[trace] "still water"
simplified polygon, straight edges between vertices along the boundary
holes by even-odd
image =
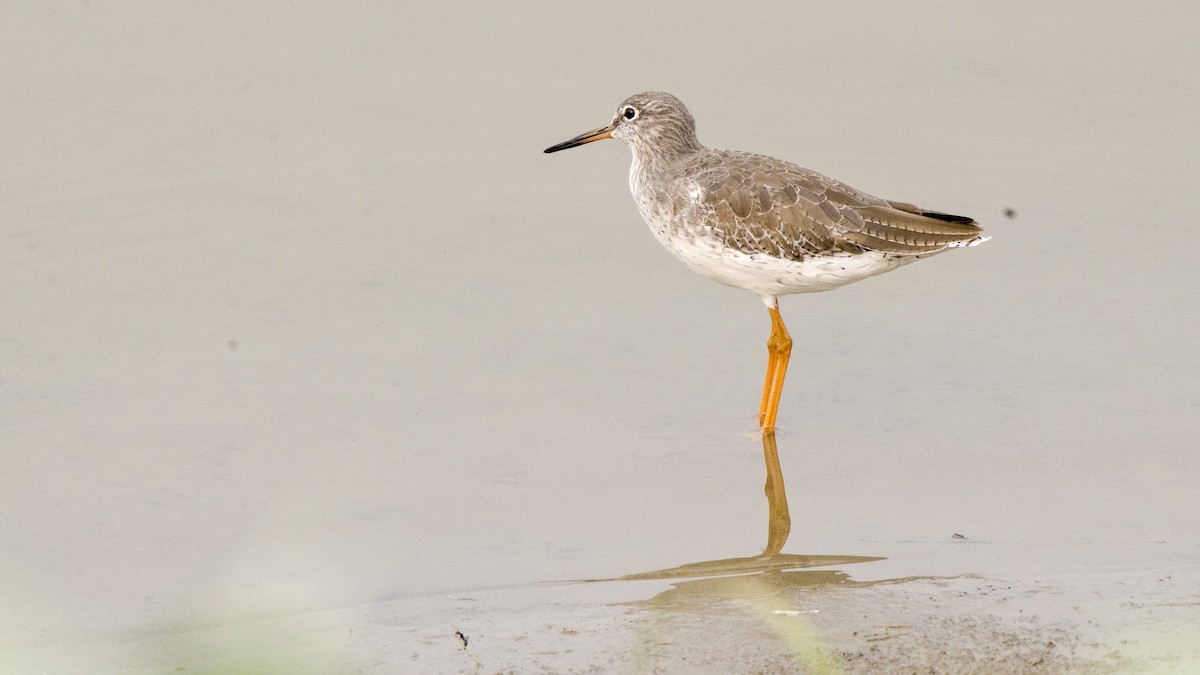
[[[0,179],[0,672],[440,672],[519,670],[843,669],[854,673],[932,664],[969,673],[964,656],[932,649],[952,638],[989,657],[992,673],[1043,662],[1114,669],[1194,666],[1200,567],[1200,408],[1196,266],[1188,246],[1200,176],[1195,17],[1110,4],[898,7],[764,5],[731,15],[621,3],[575,9],[525,4],[432,7],[310,4],[280,12],[252,6],[12,4],[0,9],[0,77],[7,85]],[[841,290],[782,300],[795,345],[776,436],[792,514],[791,569],[723,580],[720,560],[755,557],[768,542],[761,445],[754,431],[769,320],[755,296],[698,278],[654,244],[627,192],[628,150],[611,141],[546,158],[541,148],[609,120],[618,101],[640,89],[668,89],[690,105],[706,145],[772,153],[877,195],[978,218],[994,239]],[[1071,645],[1025,653],[1012,644]]]

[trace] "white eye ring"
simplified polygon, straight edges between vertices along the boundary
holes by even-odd
[[[636,119],[639,113],[637,109],[631,106],[626,106],[620,111],[620,116],[627,120],[631,120]]]

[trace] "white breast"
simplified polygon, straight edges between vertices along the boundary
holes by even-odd
[[[845,253],[827,256],[811,256],[802,261],[785,260],[764,254],[748,254],[722,245],[705,237],[694,237],[689,233],[673,234],[669,228],[659,227],[648,221],[651,230],[660,243],[695,272],[720,283],[752,291],[763,297],[825,291],[894,269],[929,255],[903,255],[874,251],[855,254]]]

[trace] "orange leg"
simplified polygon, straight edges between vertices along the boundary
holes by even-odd
[[[776,306],[769,308],[772,325],[771,335],[768,340],[768,362],[759,414],[767,476],[765,487],[769,508],[768,542],[763,554],[764,558],[774,557],[782,550],[790,532],[790,517],[775,438],[775,421],[792,345],[792,341]]]
[[[765,374],[763,390],[758,417],[758,422],[761,428],[764,425],[769,401],[773,387],[773,379],[775,370],[778,360],[778,354],[771,346],[771,341],[769,338],[768,345],[768,361]],[[775,334],[773,329],[772,336]]]
[[[760,404],[759,423],[764,431],[774,430],[777,412],[792,346],[792,340],[783,322],[777,307],[769,307],[772,329],[767,345],[769,355],[762,400]]]

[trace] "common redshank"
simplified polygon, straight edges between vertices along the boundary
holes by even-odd
[[[932,211],[911,204],[874,197],[809,169],[774,158],[746,152],[707,149],[698,141],[694,118],[679,98],[664,92],[642,92],[620,103],[611,123],[545,149],[546,154],[612,137],[631,147],[630,189],[643,218],[658,241],[691,269],[710,279],[759,294],[768,309],[771,322],[767,366],[758,417],[768,457],[768,492],[774,513],[783,497],[777,457],[772,463],[773,433],[792,341],[777,308],[780,295],[826,291],[879,274],[952,248],[972,246],[986,240],[973,218]],[[771,497],[773,477],[777,495]]]

